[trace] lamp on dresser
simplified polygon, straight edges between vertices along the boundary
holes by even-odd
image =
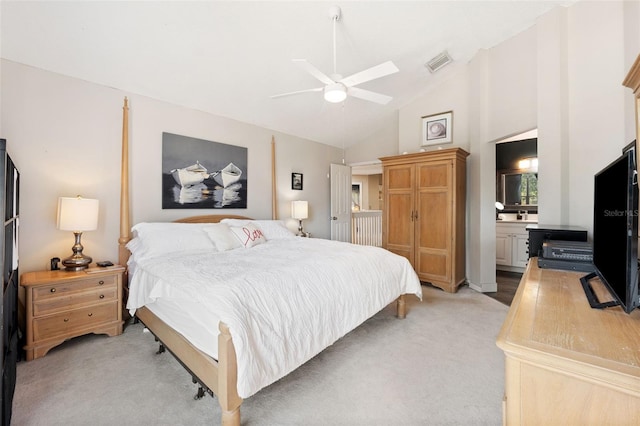
[[[81,236],[83,231],[87,231],[96,230],[98,222],[99,200],[95,199],[89,199],[79,196],[75,197],[61,197],[58,199],[57,218],[57,228],[61,230],[72,231],[75,237],[75,243],[72,248],[73,254],[62,261],[67,271],[77,271],[86,269],[92,261],[92,258],[83,254],[83,247],[81,243]]]
[[[298,236],[306,237],[307,235],[303,230],[302,220],[308,218],[308,201],[292,201],[291,208],[291,217],[298,220],[299,222],[298,232]]]

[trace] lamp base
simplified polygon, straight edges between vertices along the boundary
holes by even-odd
[[[75,239],[75,243],[73,247],[72,246],[73,254],[69,257],[62,261],[62,265],[64,266],[66,271],[78,271],[82,270],[87,269],[89,265],[92,261],[92,258],[83,254],[83,247],[81,243],[81,232],[74,232]]]
[[[75,254],[67,258],[62,261],[62,265],[64,266],[66,271],[78,271],[82,270],[87,269],[89,265],[92,261],[92,258],[81,254],[79,255]]]
[[[306,233],[304,232],[302,223],[302,219],[299,219],[299,223],[298,232],[296,235],[302,237],[306,237]]]

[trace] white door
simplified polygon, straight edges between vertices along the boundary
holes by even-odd
[[[331,239],[346,242],[351,242],[351,188],[351,167],[338,164],[331,164],[330,182],[331,188]]]

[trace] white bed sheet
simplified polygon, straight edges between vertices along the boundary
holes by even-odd
[[[218,319],[206,318],[189,308],[189,316],[194,315],[199,318],[189,328],[203,324],[217,335],[219,319],[228,325],[233,340],[238,362],[238,395],[246,398],[297,368],[403,294],[422,295],[418,277],[406,259],[379,248],[319,239],[295,238],[283,240],[272,240],[248,249],[239,249],[222,252],[193,251],[148,259],[136,259],[137,265],[131,279],[127,306],[133,314],[137,308],[165,298],[197,304],[208,311],[215,312]],[[175,329],[187,337],[188,330]]]
[[[217,328],[211,327],[209,325],[218,323],[219,319],[215,313],[209,310],[201,303],[183,300],[173,300],[165,298],[157,298],[154,302],[145,306],[148,309],[169,326],[178,332],[197,348],[211,357],[218,360],[218,336],[219,332]]]

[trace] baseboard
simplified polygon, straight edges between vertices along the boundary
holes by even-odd
[[[513,266],[497,265],[496,266],[496,270],[504,271],[509,272],[524,273],[525,269],[524,267]]]
[[[478,292],[484,293],[493,292],[497,292],[497,284],[496,282],[492,283],[489,283],[475,284],[470,281],[469,280],[468,284],[470,288]]]

